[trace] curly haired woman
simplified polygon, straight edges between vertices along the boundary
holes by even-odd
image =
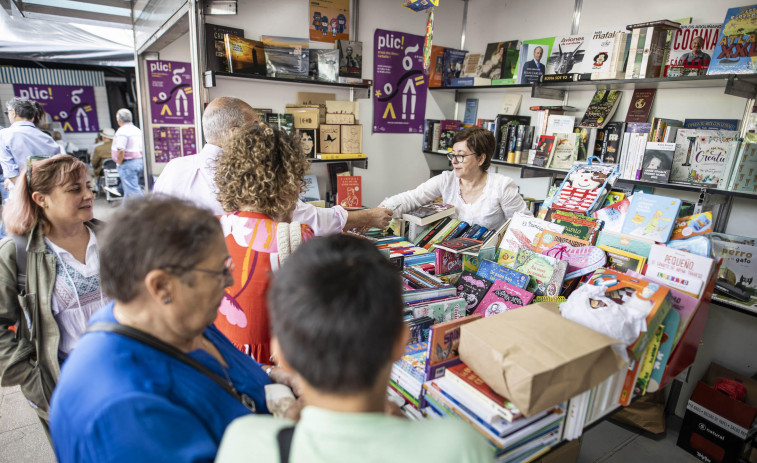
[[[287,230],[304,183],[304,178],[308,165],[300,143],[279,129],[256,122],[243,125],[235,130],[217,160],[215,182],[218,187],[218,199],[226,212],[220,219],[227,245],[234,267],[233,272],[234,284],[226,289],[215,324],[237,347],[261,363],[268,363],[270,356],[269,318],[265,296],[271,271],[276,269],[288,249],[279,249],[282,243],[286,246],[289,236],[294,241],[308,239],[314,235],[308,226]],[[281,240],[281,235],[288,239]]]

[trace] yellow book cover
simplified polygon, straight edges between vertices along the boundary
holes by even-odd
[[[224,41],[229,70],[230,72],[235,73],[258,75],[266,76],[266,68],[263,42],[247,39],[229,34],[224,34]]]
[[[661,342],[664,329],[664,325],[659,325],[656,330],[654,337],[649,344],[641,361],[640,370],[635,386],[635,395],[638,396],[645,394],[654,365]]]
[[[627,270],[632,270],[638,273],[643,273],[643,269],[646,262],[646,258],[638,255],[605,245],[601,245],[598,247],[607,253],[608,261],[606,267],[615,270],[624,274]]]

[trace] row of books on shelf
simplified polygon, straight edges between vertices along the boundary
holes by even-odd
[[[582,206],[559,209],[571,195],[587,196],[566,182],[550,194],[538,217],[518,212],[487,240],[445,239],[405,256],[399,255],[403,267],[405,319],[411,330],[411,345],[393,367],[389,395],[399,401],[408,416],[417,420],[450,417],[464,420],[485,437],[500,461],[515,461],[545,450],[559,441],[579,437],[583,427],[636,397],[660,389],[670,377],[668,369],[684,345],[691,346],[702,333],[688,334],[701,310],[705,310],[714,289],[757,309],[757,286],[753,281],[757,262],[743,258],[757,252],[754,239],[714,233],[712,211],[694,213],[680,199],[640,192],[629,196],[612,190],[612,178]],[[468,327],[481,326],[513,311],[530,310],[546,301],[559,302],[560,319],[567,323],[577,323],[617,340],[619,352],[627,359],[626,367],[608,374],[574,397],[564,397],[545,409],[536,410],[520,396],[511,396],[482,377],[493,377],[475,369],[459,354],[467,339],[460,334]],[[379,239],[376,245],[391,255],[391,243],[412,243],[400,236]],[[432,229],[451,217],[438,218],[425,226]],[[701,315],[695,329],[703,329]],[[432,209],[449,211],[440,205]]]
[[[282,37],[263,35],[259,41],[244,37],[244,30],[225,26],[206,24],[206,55],[208,69],[218,71],[244,75],[254,75],[283,78],[308,79],[321,82],[362,84],[362,42],[356,41],[336,40],[335,49],[309,48],[310,42],[305,38]]]
[[[530,108],[537,113],[534,117],[500,114],[493,120],[479,119],[475,124],[494,132],[496,145],[494,159],[514,164],[530,165],[566,171],[578,162],[594,157],[604,163],[619,165],[620,178],[658,183],[683,183],[741,192],[757,192],[757,162],[756,149],[757,135],[749,133],[742,140],[737,129],[740,121],[729,119],[688,119],[684,121],[659,117],[646,122],[650,113],[636,115],[633,103],[625,122],[610,122],[622,92],[601,90],[596,92],[584,116],[580,119],[563,113],[575,108],[535,106]],[[446,120],[426,120],[423,143],[424,151],[449,152],[455,135],[465,126],[460,121]],[[633,101],[643,100],[649,109],[655,90],[636,90]]]
[[[752,5],[727,9],[724,22],[720,24],[691,24],[691,17],[674,21],[662,20],[629,25],[624,28],[611,28],[596,30],[590,33],[525,40],[513,40],[489,43],[483,53],[436,46],[432,46],[429,86],[478,86],[524,84],[581,80],[630,79],[726,74],[755,74],[749,50],[757,27],[748,20],[757,5]]]

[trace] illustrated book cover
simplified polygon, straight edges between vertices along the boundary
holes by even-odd
[[[429,335],[427,355],[427,365],[430,366],[454,359],[459,358],[458,349],[460,334],[460,326],[482,318],[481,316],[476,314],[449,321],[436,324],[431,326],[429,330]]]
[[[475,274],[493,282],[497,280],[502,280],[511,284],[519,288],[526,288],[530,280],[529,276],[511,268],[496,264],[492,261],[484,259],[482,260]]]
[[[532,289],[535,296],[559,296],[567,269],[567,262],[556,258],[536,253],[527,249],[520,249],[514,262],[508,264],[510,267],[531,277],[531,281],[526,289]]]
[[[586,111],[578,127],[597,128],[604,128],[609,122],[616,111],[623,92],[616,90],[597,90],[592,98]]]
[[[738,136],[738,131],[680,129],[677,133],[675,141],[676,146],[674,155],[670,180],[676,182],[693,183],[698,184],[717,185],[722,173],[730,142]]]
[[[346,175],[337,177],[337,194],[338,204],[348,210],[360,208],[362,205],[362,190],[361,186],[362,180],[362,176],[350,176]]]
[[[675,143],[667,143],[649,142],[646,146],[642,163],[642,169],[641,180],[661,184],[667,183],[671,172],[676,145]]]
[[[637,193],[633,197],[621,230],[622,234],[628,234],[664,243],[668,242],[673,230],[681,203],[680,199],[660,195]]]
[[[708,75],[729,74],[753,74],[755,70],[755,38],[757,34],[757,21],[754,20],[757,13],[757,5],[750,5],[741,7],[729,8],[726,13],[707,72]]]
[[[506,264],[513,261],[519,249],[523,248],[535,250],[535,242],[539,233],[543,230],[546,229],[559,233],[564,233],[565,226],[535,218],[529,214],[519,212],[514,214],[499,246],[498,264]]]
[[[306,39],[287,37],[269,36],[263,35],[262,39],[264,46],[267,75],[271,77],[292,77],[307,78],[309,71],[309,41]]]
[[[635,89],[633,93],[631,101],[626,117],[625,122],[631,122],[644,123],[648,122],[653,103],[656,93],[656,89]]]
[[[584,66],[584,62],[590,58],[586,57],[586,49],[588,37],[582,34],[575,35],[556,37],[553,42],[552,49],[547,62],[545,75],[561,75],[571,73],[579,73],[583,71]]]
[[[653,245],[650,251],[647,268],[645,274],[651,278],[662,282],[666,285],[680,290],[699,298],[704,290],[705,284],[708,280],[715,263],[713,259],[660,245]]]
[[[362,79],[362,58],[363,54],[362,49],[362,42],[357,41],[337,40],[336,45],[339,55],[339,77],[346,77],[358,79]]]
[[[238,37],[244,37],[244,30],[236,28],[205,23],[206,62],[207,69],[210,70],[224,72],[231,72],[228,65],[224,34],[227,34]]]
[[[466,312],[468,315],[473,314],[475,310],[493,283],[484,277],[477,275],[475,271],[464,270],[458,279],[457,284],[457,290],[458,296],[463,297],[466,301]]]
[[[665,67],[664,76],[669,77],[694,76],[706,74],[719,36],[721,24],[682,24],[680,29],[671,32],[672,37]]]
[[[254,40],[247,39],[229,34],[224,35],[224,41],[226,53],[226,62],[229,72],[243,74],[262,75],[266,75],[266,65],[264,47],[263,42]]]
[[[514,286],[504,281],[498,280],[493,283],[474,313],[486,317],[524,306],[529,304],[534,297],[534,294],[526,290]]]

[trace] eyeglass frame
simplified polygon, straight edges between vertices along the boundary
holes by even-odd
[[[171,265],[167,265],[161,268],[166,269],[178,269],[187,272],[192,271],[196,271],[226,278],[233,278],[233,272],[234,266],[233,262],[232,257],[228,256],[224,261],[224,270],[215,270],[200,268],[192,266]]]
[[[446,156],[450,162],[455,162],[460,163],[464,162],[466,157],[473,156],[478,156],[478,154],[476,153],[464,154],[456,154],[453,152],[449,152]]]

